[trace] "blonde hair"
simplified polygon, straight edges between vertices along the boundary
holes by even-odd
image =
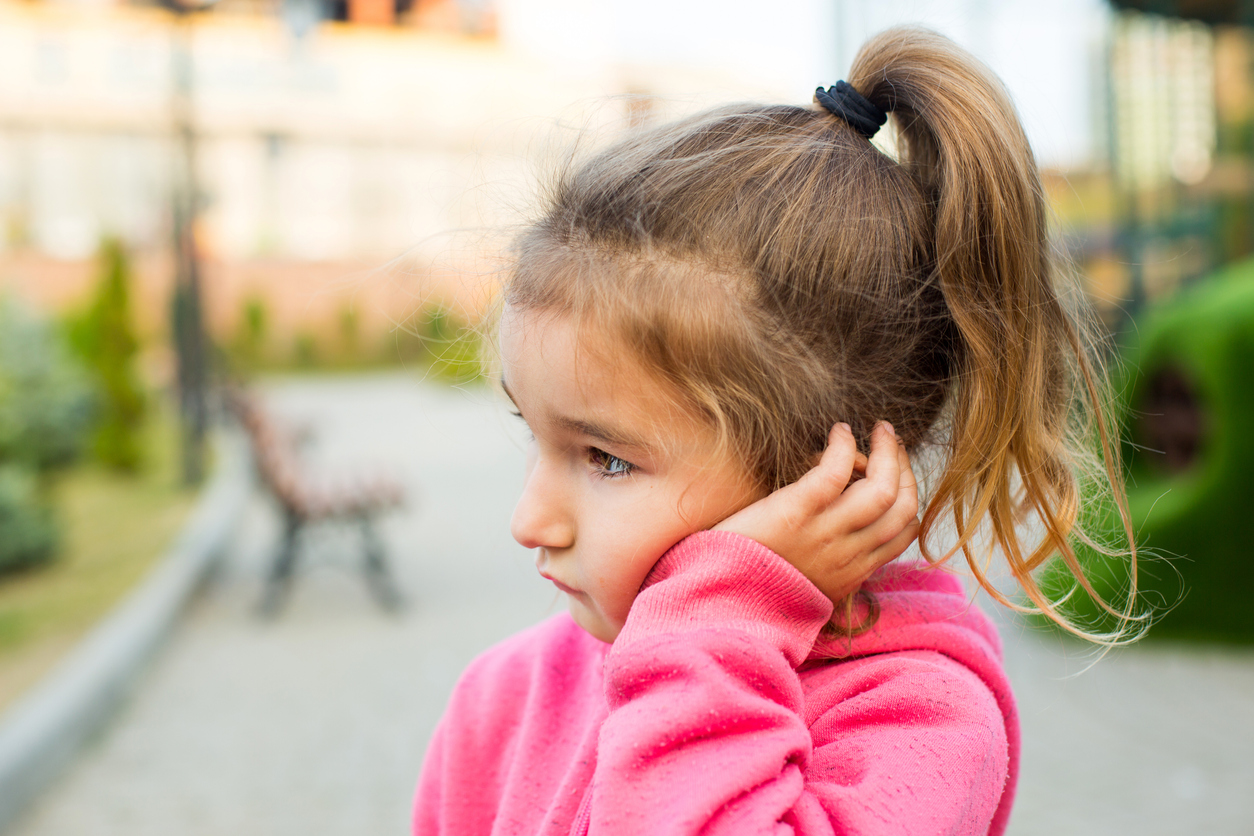
[[[516,263],[504,299],[511,307],[573,314],[586,328],[614,338],[716,426],[768,491],[794,481],[813,465],[834,422],[847,421],[864,445],[875,422],[888,419],[909,449],[940,448],[945,465],[921,515],[920,548],[930,562],[943,562],[961,551],[979,583],[1000,602],[1014,606],[989,580],[977,535],[985,528],[1033,607],[1075,634],[1109,645],[1135,632],[1135,547],[1130,548],[1132,589],[1126,607],[1116,610],[1092,590],[1071,541],[1097,545],[1076,528],[1083,494],[1079,474],[1097,472],[1127,527],[1127,514],[1100,383],[1102,374],[1079,319],[1067,310],[1056,288],[1046,209],[1035,160],[1008,95],[991,71],[947,39],[926,31],[896,28],[874,38],[861,49],[848,76],[853,87],[896,120],[898,160],[882,153],[847,123],[818,108],[747,105],[722,108],[637,133],[560,174],[537,221],[517,240]],[[1069,623],[1032,574],[1057,553],[1078,583],[1119,622],[1115,631],[1100,634]],[[933,553],[927,536],[949,520],[957,542],[942,555]],[[1030,513],[1039,518],[1040,537],[1025,549],[1019,529]]]

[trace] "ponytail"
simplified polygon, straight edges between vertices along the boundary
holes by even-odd
[[[1132,639],[1143,633],[1144,618],[1136,613],[1136,553],[1097,360],[1091,359],[1080,325],[1064,308],[1055,287],[1055,266],[1048,238],[1046,204],[1035,160],[1006,90],[985,67],[942,36],[916,30],[889,30],[866,44],[855,59],[850,83],[872,102],[895,115],[901,162],[921,186],[934,214],[933,274],[954,324],[946,464],[922,517],[920,548],[930,562],[944,561],[961,551],[980,585],[1001,604],[1014,606],[989,580],[975,547],[976,530],[985,521],[1012,574],[1037,610],[1069,631],[1106,645]],[[1109,489],[1129,544],[1131,588],[1122,610],[1104,601],[1089,583],[1072,545],[1073,533],[1093,545],[1076,527],[1084,497],[1075,473],[1084,468],[1086,439],[1094,436]],[[1095,635],[1067,621],[1032,574],[1056,553],[1083,590],[1120,624],[1113,632]],[[937,557],[928,546],[928,536],[947,515],[956,527],[957,543]],[[1034,514],[1043,530],[1034,546],[1026,549],[1020,539],[1021,524]],[[1076,399],[1088,404],[1093,433],[1074,425]]]

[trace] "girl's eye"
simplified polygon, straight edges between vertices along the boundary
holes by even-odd
[[[635,465],[597,448],[589,448],[589,458],[599,474],[605,478],[616,478],[628,475],[635,470]]]
[[[528,432],[528,435],[530,439],[534,440],[534,434],[531,430],[529,424],[527,424],[526,420],[519,410],[511,410],[510,414],[523,422]]]

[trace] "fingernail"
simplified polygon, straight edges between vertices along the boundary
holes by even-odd
[[[890,434],[896,437],[896,433],[892,424],[886,421],[885,420],[884,425]]]
[[[852,432],[850,424],[844,422],[840,422],[836,425],[851,433]]]

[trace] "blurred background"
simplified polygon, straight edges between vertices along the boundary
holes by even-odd
[[[23,701],[151,571],[190,519],[202,487],[226,456],[210,439],[242,399],[260,476],[214,575],[118,718],[34,806],[0,811],[13,833],[399,833],[426,739],[459,670],[486,645],[552,611],[553,601],[506,529],[522,471],[517,433],[478,376],[476,320],[493,302],[499,253],[547,175],[574,146],[723,101],[810,102],[815,86],[842,79],[860,43],[888,25],[919,23],[949,35],[989,64],[1009,86],[1043,170],[1057,240],[1110,340],[1116,415],[1123,424],[1131,509],[1143,543],[1158,556],[1141,578],[1155,605],[1175,605],[1153,630],[1149,650],[1113,655],[1075,681],[1084,651],[1021,620],[1006,619],[1009,665],[1024,706],[1025,768],[1013,833],[1254,833],[1254,673],[1248,465],[1254,465],[1254,197],[1254,3],[1237,0],[733,0],[719,4],[681,0],[0,0],[0,711]],[[392,575],[356,576],[357,543],[336,530],[353,503],[369,505]],[[1089,555],[1100,590],[1118,594],[1120,569]],[[275,569],[300,535],[307,555],[290,578]],[[277,590],[286,597],[268,622],[257,618],[256,602]],[[362,591],[388,605],[390,587],[408,602],[387,616]],[[1114,531],[1108,508],[1096,510],[1091,524]]]

